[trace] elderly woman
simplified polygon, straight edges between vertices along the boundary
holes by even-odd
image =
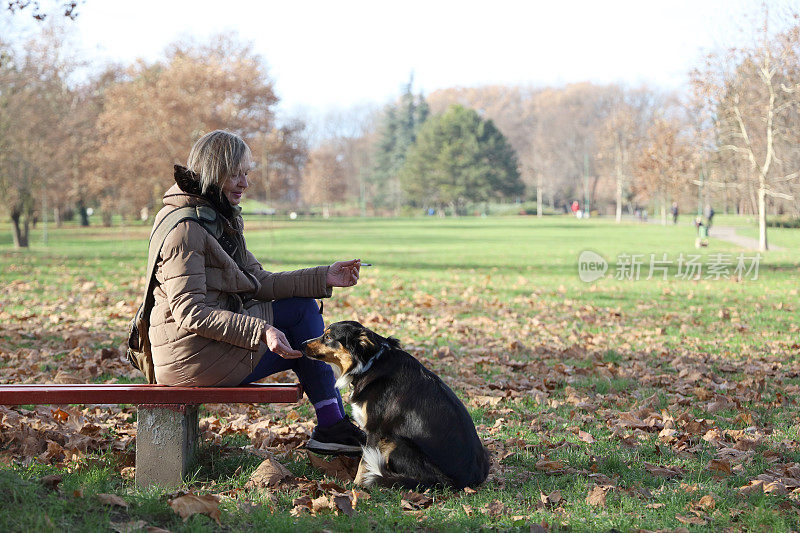
[[[156,271],[155,303],[150,318],[149,333],[157,383],[179,386],[233,386],[250,383],[284,370],[294,370],[316,411],[317,424],[306,448],[319,453],[359,453],[365,440],[363,432],[346,417],[333,372],[327,364],[304,357],[298,349],[303,341],[322,335],[324,325],[314,298],[331,297],[332,287],[355,286],[359,277],[360,260],[336,262],[330,265],[285,272],[267,272],[246,247],[239,204],[249,184],[250,151],[244,140],[232,133],[218,130],[205,135],[196,142],[190,151],[187,168],[175,165],[175,183],[163,196],[164,207],[156,216],[156,226],[171,210],[186,206],[208,206],[216,212],[218,227],[215,236],[195,220],[182,221],[169,233],[162,248]]]

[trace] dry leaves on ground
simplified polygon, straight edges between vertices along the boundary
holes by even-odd
[[[312,466],[321,470],[327,475],[344,482],[349,482],[354,480],[358,469],[359,459],[342,455],[327,458],[308,452],[307,456]]]
[[[249,489],[256,488],[275,487],[283,480],[293,476],[289,470],[270,454],[256,469],[251,475],[244,487]]]
[[[221,525],[220,520],[220,511],[219,507],[220,499],[218,495],[211,494],[201,495],[190,493],[185,495],[177,497],[168,501],[169,506],[186,522],[192,516],[196,514],[204,514],[209,516]]]

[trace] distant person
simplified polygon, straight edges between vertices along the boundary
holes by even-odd
[[[706,226],[708,230],[710,230],[715,213],[714,209],[709,205],[711,204],[706,204],[705,208],[704,213],[706,220]]]
[[[579,202],[576,200],[574,200],[571,205],[571,210],[574,215],[578,218],[580,218],[579,212],[580,210]]]
[[[164,206],[156,216],[156,225],[169,213],[180,207],[201,206],[212,211],[220,226],[213,234],[194,220],[185,220],[174,227],[166,237],[158,260],[149,334],[157,383],[176,386],[237,386],[247,384],[285,370],[293,370],[316,411],[317,424],[306,447],[318,453],[360,453],[366,435],[346,417],[332,368],[324,362],[304,357],[300,349],[304,341],[322,335],[324,326],[315,298],[331,297],[333,287],[349,287],[358,284],[360,260],[356,259],[296,271],[267,272],[246,247],[239,205],[249,184],[247,174],[251,165],[251,151],[240,136],[218,129],[203,136],[191,148],[186,167],[175,165],[175,184],[163,195]]]
[[[694,221],[696,227],[697,233],[695,243],[696,248],[704,247],[708,247],[708,228],[704,225],[703,220],[701,216],[697,216]]]
[[[677,202],[673,202],[671,208],[670,207],[670,212],[672,216],[673,224],[676,225],[677,223],[678,215],[679,213],[678,206]]]

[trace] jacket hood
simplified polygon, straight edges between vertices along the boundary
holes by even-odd
[[[219,187],[211,185],[206,193],[202,193],[199,175],[180,165],[174,165],[174,176],[176,183],[163,195],[163,203],[168,206],[177,207],[204,205],[209,205],[231,222],[239,215],[241,209],[231,205]]]

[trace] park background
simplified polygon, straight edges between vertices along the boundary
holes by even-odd
[[[217,127],[244,135],[255,155],[245,212],[248,246],[270,270],[286,270],[354,256],[369,262],[356,289],[338,292],[326,305],[327,320],[357,319],[384,335],[391,334],[460,393],[495,459],[490,481],[476,493],[356,492],[331,465],[313,465],[299,449],[314,419],[308,406],[207,406],[203,421],[205,454],[186,487],[217,505],[183,523],[167,503],[180,495],[136,491],[130,478],[136,410],[120,407],[0,408],[1,482],[4,529],[133,530],[156,526],[172,530],[251,529],[453,529],[504,528],[797,530],[800,493],[798,434],[798,311],[800,34],[797,5],[781,2],[699,3],[692,28],[714,36],[697,50],[675,36],[686,67],[645,80],[588,73],[585,79],[552,80],[531,67],[530,79],[444,84],[398,59],[373,62],[357,40],[348,54],[323,59],[341,68],[312,86],[322,93],[355,68],[368,78],[390,70],[392,89],[361,101],[330,97],[304,108],[301,99],[282,107],[277,76],[255,41],[232,32],[183,34],[147,57],[105,61],[82,47],[81,21],[107,9],[96,3],[11,2],[0,18],[0,198],[5,219],[0,225],[0,377],[5,383],[141,380],[122,360],[126,324],[139,302],[150,222],[171,179],[171,164],[183,162],[194,139]],[[480,9],[449,6],[402,36],[414,44],[440,26],[462,28],[460,39],[439,38],[429,50],[447,72],[477,50],[493,50],[492,32],[480,32]],[[548,50],[522,51],[524,57],[554,56],[571,41],[585,56],[602,38],[581,34],[545,8],[514,15],[518,5],[503,3],[503,20],[535,18],[569,35]],[[294,479],[265,487],[247,483],[268,451],[289,467]],[[609,263],[604,278],[581,282],[578,257],[589,249]],[[614,29],[621,19],[638,29],[621,33],[632,49],[650,21],[608,10],[602,21]],[[715,210],[708,248],[695,249],[695,216],[707,224],[705,205]],[[355,516],[339,516],[332,493],[350,497]],[[683,262],[691,257],[705,269],[687,277]],[[642,60],[642,72],[667,61],[655,54]],[[61,477],[57,489],[40,482],[48,475]],[[575,201],[589,217],[576,218],[569,206]],[[130,18],[159,16],[145,6]],[[642,261],[637,275],[627,266],[635,255]],[[326,40],[303,34],[317,51]],[[493,62],[521,57],[505,49]],[[736,272],[740,259],[758,271]],[[677,225],[669,214],[673,201],[679,206]]]

